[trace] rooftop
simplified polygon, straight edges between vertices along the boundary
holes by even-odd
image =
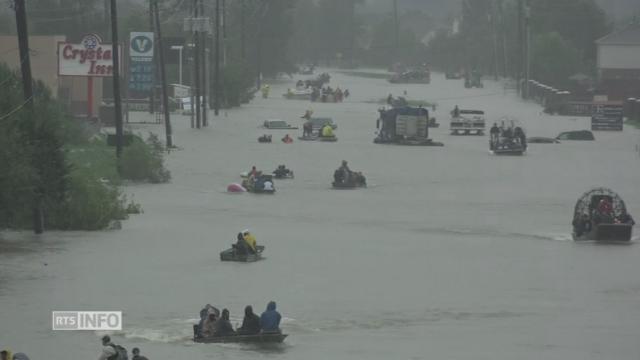
[[[612,33],[596,41],[597,44],[602,45],[640,45],[640,25],[631,25],[625,29]]]

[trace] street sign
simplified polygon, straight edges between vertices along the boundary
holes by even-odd
[[[140,57],[143,58],[153,58],[154,48],[154,32],[130,32],[130,58],[136,58]]]
[[[131,32],[129,44],[130,63],[129,80],[129,89],[136,92],[147,93],[153,89],[154,79],[154,67],[153,63],[154,47],[154,32]]]
[[[623,106],[620,104],[594,104],[591,126],[592,130],[610,130],[623,131]]]

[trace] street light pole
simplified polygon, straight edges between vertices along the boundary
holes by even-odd
[[[182,52],[184,47],[182,46],[171,46],[171,50],[178,50],[179,52],[179,84],[182,85],[183,83],[183,63]]]

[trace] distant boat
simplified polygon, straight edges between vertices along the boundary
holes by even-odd
[[[220,257],[221,261],[246,262],[254,262],[262,259],[262,254],[266,246],[258,245],[256,247],[256,253],[248,253],[244,254],[240,253],[233,247],[225,250],[220,253]]]

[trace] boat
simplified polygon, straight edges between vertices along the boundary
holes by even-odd
[[[246,254],[242,254],[235,250],[235,246],[220,252],[220,261],[246,262],[254,262],[262,259],[262,254],[266,246],[256,245],[256,254],[250,253]]]
[[[298,139],[302,141],[314,141],[318,140],[318,135],[312,135],[310,136],[299,136]]]
[[[263,124],[263,127],[267,129],[274,130],[283,130],[298,129],[298,127],[293,126],[282,120],[265,120]]]
[[[193,341],[197,343],[254,343],[259,344],[278,343],[282,343],[287,336],[288,338],[288,334],[276,333],[261,333],[254,335],[237,335],[219,336],[208,338],[194,336]],[[194,331],[197,331],[197,325],[194,325]]]
[[[479,135],[483,135],[486,127],[485,120],[485,113],[481,110],[459,110],[458,114],[452,114],[450,122],[450,130],[452,135],[468,135],[472,134]]]
[[[339,181],[338,175],[340,171],[340,168],[334,172],[334,180],[332,183],[332,187],[335,189],[347,189],[366,188],[367,186],[365,177],[362,173],[358,172],[351,172],[349,177],[349,181]]]
[[[275,179],[293,179],[294,177],[294,172],[288,169],[283,165],[280,165],[277,169],[272,172],[273,175]]]
[[[516,125],[517,120],[508,118],[502,118],[502,126],[499,128],[494,125],[489,143],[490,152],[495,155],[512,155],[519,156],[524,154],[527,149],[527,138],[524,129],[520,126]],[[505,122],[511,123],[508,127],[505,127]],[[493,129],[497,130],[495,134],[493,133]]]
[[[434,118],[429,119],[429,113],[427,109],[419,107],[415,108],[406,106],[404,107],[395,107],[389,110],[379,109],[380,116],[376,122],[376,126],[378,130],[377,136],[373,142],[377,144],[391,144],[413,146],[444,146],[443,143],[434,141],[429,138],[429,124],[436,121]]]
[[[324,126],[328,124],[331,125],[332,129],[337,129],[337,124],[335,124],[332,118],[318,118],[314,117],[309,119],[312,125],[312,132],[315,133],[319,133],[319,132]]]
[[[270,143],[272,142],[272,138],[271,135],[265,135],[267,134],[263,135],[258,138],[258,142],[261,143]]]
[[[438,128],[440,127],[440,123],[437,122],[436,118],[433,117],[429,119],[428,126],[430,128]]]
[[[560,133],[556,138],[558,140],[583,140],[590,141],[595,140],[595,138],[592,132],[588,130],[580,130],[578,131],[569,131]]]
[[[600,242],[629,242],[632,237],[632,231],[634,223],[633,219],[627,212],[626,205],[620,196],[612,190],[602,187],[592,189],[584,194],[578,199],[574,208],[573,223],[573,239],[577,241],[584,240],[588,240]]]
[[[273,184],[273,176],[271,175],[262,174],[253,179],[247,178],[243,178],[242,185],[249,192],[257,194],[274,194],[276,190]],[[265,189],[265,185],[267,182],[271,182],[271,187]]]
[[[334,135],[335,136],[318,136],[317,140],[321,141],[322,142],[337,142],[338,138]]]

